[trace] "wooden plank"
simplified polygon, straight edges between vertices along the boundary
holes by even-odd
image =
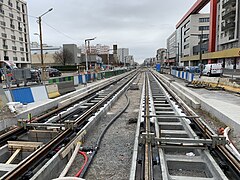
[[[24,151],[33,151],[35,150],[42,145],[43,145],[43,142],[34,142],[18,141],[8,141],[8,148],[12,150],[15,150],[20,149]]]
[[[8,160],[5,164],[11,164],[15,159],[19,153],[20,153],[21,149],[17,149]]]
[[[86,131],[85,129],[83,132],[82,132],[73,140],[71,142],[63,151],[60,155],[62,159],[65,158],[68,153],[73,149],[74,149],[75,145],[83,139],[87,132]]]

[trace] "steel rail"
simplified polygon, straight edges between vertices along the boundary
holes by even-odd
[[[171,90],[169,88],[165,83],[163,83],[157,75],[151,71],[151,72],[153,75],[166,90],[181,107],[184,111],[184,113],[188,115],[188,116],[197,116],[197,114],[191,109]],[[239,162],[223,145],[219,145],[215,148],[222,153],[222,154],[228,161],[233,167],[236,172],[236,173],[240,178],[240,164]],[[201,131],[202,131],[203,135],[211,139],[213,134],[211,130],[206,127],[200,119],[201,118],[193,117],[189,119],[193,120]],[[213,150],[214,152],[214,149]]]
[[[56,137],[45,145],[37,150],[29,156],[23,161],[15,168],[11,171],[6,174],[1,178],[9,180],[15,180],[20,178],[28,171],[34,168],[39,162],[46,157],[49,152],[56,148],[60,144],[64,141],[64,139],[68,137],[73,134],[74,131],[71,129],[66,129]],[[97,111],[99,107],[103,105],[110,97],[110,95],[109,95],[92,107],[82,115],[77,120],[74,125],[81,125],[92,113]],[[134,72],[129,78],[131,79],[124,81],[126,82],[122,84],[111,93],[111,95],[113,95],[121,89],[129,81],[136,76],[138,72]]]
[[[105,84],[104,84],[97,88],[93,90],[91,89],[86,91],[88,92],[88,93],[79,99],[77,99],[66,105],[62,107],[59,107],[38,117],[31,120],[31,123],[40,122],[45,119],[57,113],[74,104],[79,101],[81,101],[84,99],[88,98],[88,97],[93,95],[99,91],[100,91],[109,86],[113,84],[126,77],[125,75],[124,77],[118,78],[114,81],[110,82],[109,81]],[[14,128],[14,129],[7,132],[1,135],[0,136],[0,145],[2,145],[6,144],[7,141],[12,139],[12,137],[15,137],[24,133],[28,131],[22,127],[19,126],[19,127]],[[128,77],[131,73],[127,75]]]

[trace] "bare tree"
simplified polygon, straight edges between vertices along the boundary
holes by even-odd
[[[54,53],[53,57],[56,63],[57,62],[58,62],[64,65],[73,63],[74,62],[73,58],[73,54],[67,49],[64,49],[59,52],[55,52],[55,55]]]

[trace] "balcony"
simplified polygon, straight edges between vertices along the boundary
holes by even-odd
[[[4,14],[4,10],[2,9],[0,9],[0,14]]]
[[[236,4],[236,0],[229,0],[223,4],[222,7],[225,8],[231,6],[235,6]]]
[[[8,49],[8,46],[7,45],[3,45],[3,49]]]
[[[222,31],[226,31],[232,29],[236,28],[235,27],[235,22],[228,22],[230,23],[226,23],[225,26],[223,26],[221,27]]]
[[[232,10],[225,13],[222,17],[223,21],[224,20],[235,17],[236,15],[236,9],[232,9]]]
[[[1,34],[3,38],[7,38],[7,34],[5,33],[3,33]]]
[[[13,7],[13,2],[12,4],[9,0],[8,5],[11,7]]]
[[[13,29],[15,29],[15,26],[12,24],[9,26]]]

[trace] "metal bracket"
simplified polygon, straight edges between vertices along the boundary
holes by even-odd
[[[226,137],[221,135],[212,135],[212,147],[214,148],[219,145],[226,145],[227,143]]]
[[[139,143],[145,144],[148,143],[154,143],[155,142],[155,138],[154,133],[150,133],[142,132],[144,133],[140,134],[139,139]]]
[[[69,120],[65,120],[67,121],[64,121],[65,128],[68,129],[72,129],[73,131],[74,127],[74,123],[76,122]]]

